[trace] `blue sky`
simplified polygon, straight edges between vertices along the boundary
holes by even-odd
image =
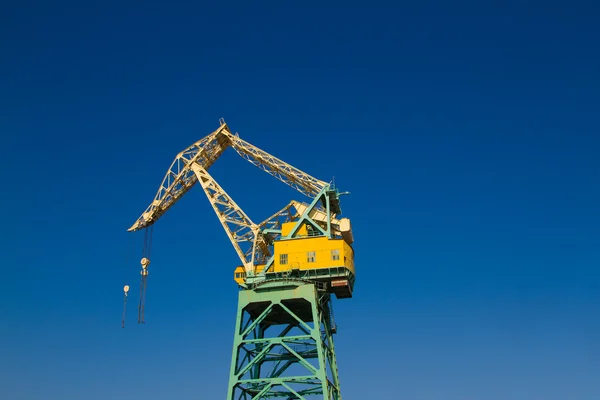
[[[336,347],[344,399],[552,400],[600,398],[599,239],[600,105],[599,8],[591,2],[513,2],[420,2],[410,5],[353,2],[201,4],[105,1],[88,5],[60,1],[4,3],[0,16],[0,173],[4,184],[0,204],[4,212],[0,259],[0,397],[13,400],[138,398],[146,400],[224,398],[228,378],[237,291],[231,275],[238,259],[201,190],[197,187],[163,217],[155,227],[145,326],[135,324],[142,236],[125,232],[151,200],[175,154],[216,128],[220,116],[243,138],[323,180],[334,179],[341,190],[351,191],[341,206],[354,227],[357,275],[354,299],[334,302],[339,331]],[[253,219],[259,222],[293,198],[303,197],[229,152],[210,171]],[[121,330],[122,285],[132,285],[126,328]]]

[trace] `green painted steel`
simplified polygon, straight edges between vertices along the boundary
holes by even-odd
[[[305,224],[309,225],[318,231],[314,236],[324,236],[332,238],[331,219],[332,213],[342,213],[339,204],[339,196],[347,193],[341,193],[328,184],[323,187],[303,213],[297,220],[289,233],[285,237],[281,236],[276,240],[287,240],[297,238],[297,234],[300,228]],[[268,260],[265,267],[262,272],[254,276],[249,275],[245,283],[251,287],[256,284],[260,284],[264,280],[274,261],[274,256],[271,256]],[[327,223],[325,230],[310,217],[311,212],[316,209],[320,204],[327,217]],[[281,234],[281,230],[265,229],[260,234],[273,233]],[[335,207],[331,206],[335,203]]]
[[[329,212],[329,208],[328,193],[331,192],[329,185],[326,185],[315,197],[309,206],[297,221],[289,233],[285,238],[281,238],[281,240],[290,239],[296,237],[298,231],[303,224],[308,223],[314,228],[320,231],[323,236],[330,236],[330,228],[328,233],[323,229],[309,217],[310,212],[315,208],[316,208],[320,201],[327,199],[327,213],[328,227],[330,227],[330,223],[331,215]]]
[[[331,306],[331,296],[315,284],[297,280],[284,280],[264,284],[252,290],[242,290],[239,294],[237,315],[227,400],[291,399],[306,400],[312,399],[341,400],[340,386],[332,332],[335,328]]]

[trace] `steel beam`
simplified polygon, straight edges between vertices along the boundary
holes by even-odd
[[[264,289],[260,287],[239,292],[237,316],[229,381],[227,399],[231,400],[288,399],[307,400],[312,399],[341,400],[338,372],[331,329],[330,294],[320,291],[314,284],[293,280],[281,284],[281,287]]]

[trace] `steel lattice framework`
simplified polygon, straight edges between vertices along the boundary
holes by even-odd
[[[295,290],[274,290],[267,288],[240,292],[229,385],[227,400],[274,399],[295,399],[304,400],[311,399],[315,396],[329,400],[340,400],[341,396],[337,365],[332,335],[335,329],[330,306],[330,295],[319,291],[319,287],[311,283],[294,280],[276,282],[278,288],[290,288]]]
[[[314,196],[328,184],[317,179],[241,139],[236,135],[232,134],[222,118],[219,128],[179,153],[171,165],[162,182],[152,202],[128,231],[134,231],[145,228],[153,224],[189,190],[198,180],[192,166],[196,165],[207,171],[219,156],[231,145],[242,157],[261,169],[300,192],[310,197]]]
[[[150,227],[195,185],[199,182],[246,271],[246,282],[239,294],[235,334],[227,400],[285,399],[290,400],[308,400],[316,396],[328,400],[341,400],[340,387],[332,335],[336,332],[331,305],[331,295],[326,289],[324,283],[309,274],[291,276],[291,272],[271,272],[276,277],[267,279],[265,275],[273,262],[273,244],[275,240],[290,240],[296,238],[302,225],[309,225],[314,234],[332,238],[344,238],[348,244],[353,242],[348,221],[335,219],[341,212],[339,201],[340,193],[328,183],[315,178],[243,140],[237,134],[233,134],[221,118],[219,128],[179,153],[168,170],[152,202],[127,231],[136,231]],[[255,223],[211,176],[208,170],[228,147],[232,147],[242,158],[308,197],[310,202],[293,201],[261,223]],[[354,275],[334,267],[322,270],[333,278],[354,281]],[[282,224],[292,222],[291,231],[282,235]]]
[[[272,254],[271,246],[266,237],[260,233],[266,229],[275,230],[280,229],[282,223],[292,220],[297,215],[293,207],[294,203],[289,204],[275,214],[259,224],[255,224],[214,179],[208,173],[205,169],[195,163],[192,168],[221,223],[242,262],[247,272],[252,271],[255,265],[266,264]]]
[[[255,275],[257,265],[265,265],[272,253],[268,241],[260,233],[263,229],[277,230],[277,226],[298,216],[293,206],[299,202],[293,202],[271,217],[259,224],[255,224],[208,173],[210,167],[228,147],[233,147],[240,156],[254,165],[308,197],[313,197],[329,186],[326,182],[317,179],[243,140],[237,134],[233,135],[222,118],[219,128],[179,153],[168,170],[152,202],[127,231],[136,231],[151,226],[194,186],[199,181],[239,257],[248,275]]]
[[[327,184],[327,183],[314,178],[300,170],[241,139],[237,136],[229,134],[232,146],[240,156],[261,169],[305,195],[309,197],[315,197]]]

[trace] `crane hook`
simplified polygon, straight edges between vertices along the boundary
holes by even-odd
[[[126,311],[127,296],[128,296],[129,287],[130,286],[126,285],[124,287],[124,305],[122,319],[122,328],[124,328]]]
[[[147,285],[148,267],[151,261],[146,256],[141,259],[142,270],[140,271],[141,275],[140,292],[140,302],[138,308],[138,324],[145,324],[145,319],[144,315],[146,291]]]

